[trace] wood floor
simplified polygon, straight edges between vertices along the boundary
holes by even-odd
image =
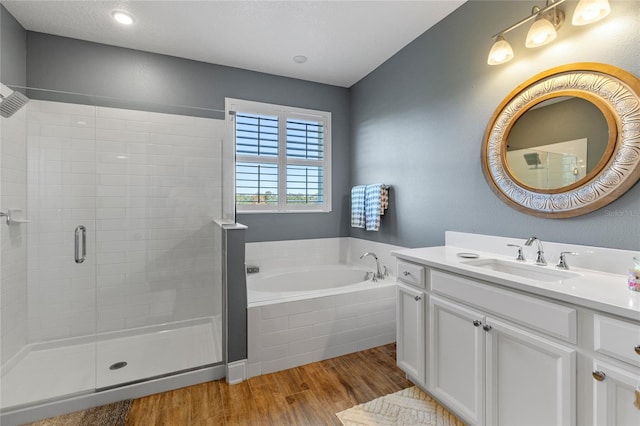
[[[262,376],[255,377],[236,385],[228,385],[222,379],[134,400],[127,421],[127,426],[169,425],[173,426],[236,425],[271,425],[275,426],[296,425],[341,425],[335,413],[390,393],[412,386],[395,364],[395,343]]]

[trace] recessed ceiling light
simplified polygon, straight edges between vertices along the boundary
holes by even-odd
[[[305,63],[308,59],[306,56],[302,55],[297,55],[293,57],[293,61],[299,64],[301,64]]]
[[[121,11],[117,10],[112,12],[112,17],[119,23],[125,25],[130,25],[134,23],[135,21],[134,17],[130,14],[124,11]]]

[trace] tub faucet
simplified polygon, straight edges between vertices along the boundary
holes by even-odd
[[[381,271],[380,263],[378,258],[375,253],[371,252],[366,252],[360,256],[360,260],[367,256],[371,256],[375,259],[376,263],[376,267],[377,269],[376,273],[373,278],[374,281],[377,281],[377,279],[384,279],[385,275]],[[386,266],[385,268],[385,273],[386,271]]]
[[[540,265],[546,265],[547,263],[544,257],[544,253],[543,248],[541,241],[541,240],[534,236],[532,237],[531,237],[525,242],[525,246],[531,246],[534,241],[537,241],[537,256],[535,262],[535,264]]]

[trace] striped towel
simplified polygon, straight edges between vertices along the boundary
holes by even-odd
[[[359,185],[353,187],[351,191],[351,226],[357,228],[365,228],[365,193],[366,185]]]
[[[378,231],[380,226],[381,217],[388,206],[388,190],[386,185],[382,184],[373,184],[371,185],[367,185],[365,191],[365,213],[366,229],[372,231]]]

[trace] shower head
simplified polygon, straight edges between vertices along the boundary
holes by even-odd
[[[0,94],[0,116],[7,118],[11,117],[15,113],[26,104],[29,100],[26,96],[21,93],[17,91],[15,91],[6,97]]]

